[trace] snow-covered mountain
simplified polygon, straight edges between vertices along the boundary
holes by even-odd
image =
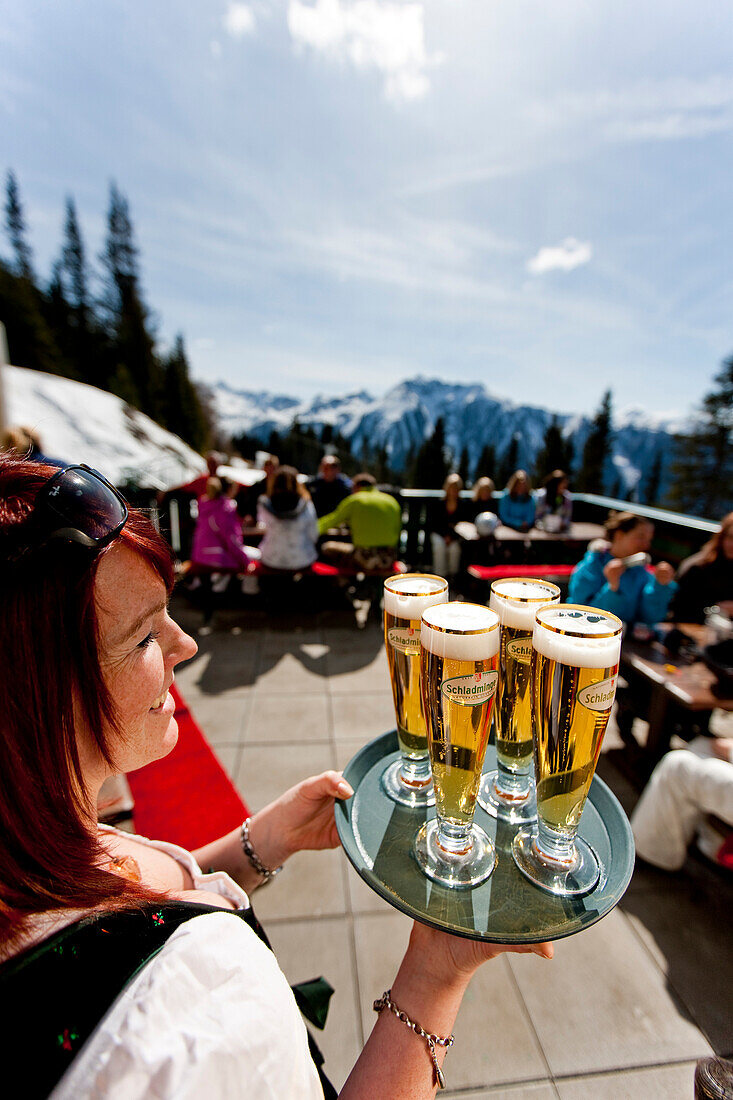
[[[129,483],[152,489],[166,489],[197,476],[206,470],[204,459],[181,440],[112,394],[79,382],[33,370],[12,366],[0,367],[7,424],[33,427],[39,434],[43,453],[70,462],[83,462],[97,469],[116,485]]]
[[[495,398],[481,385],[452,384],[436,379],[417,377],[399,383],[379,399],[364,391],[328,398],[320,396],[306,402],[273,394],[238,391],[220,382],[213,390],[216,410],[222,429],[231,436],[244,432],[266,443],[271,431],[285,432],[296,417],[302,426],[312,426],[318,433],[327,423],[349,440],[353,454],[358,455],[366,448],[385,447],[391,467],[403,470],[408,454],[430,436],[439,417],[444,417],[446,442],[457,462],[465,446],[472,469],[486,443],[494,446],[498,460],[516,436],[518,451],[518,465],[531,469],[554,415],[565,437],[572,439],[576,464],[580,458],[592,419]],[[630,493],[649,473],[658,454],[669,456],[671,433],[680,429],[679,423],[656,419],[635,408],[615,416],[612,463],[606,488],[610,492],[617,486]]]

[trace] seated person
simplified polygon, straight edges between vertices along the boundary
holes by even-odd
[[[494,497],[495,489],[495,485],[492,479],[486,476],[479,477],[473,487],[472,498],[470,504],[470,519],[475,523],[476,516],[485,512],[494,513],[496,508],[496,503]]]
[[[557,469],[547,476],[544,480],[536,498],[536,525],[548,531],[565,531],[569,529],[572,518],[572,499],[568,490],[568,478],[564,471]]]
[[[720,528],[698,553],[684,560],[679,567],[676,577],[678,587],[670,607],[670,617],[676,622],[700,623],[704,621],[706,608],[716,605],[733,617],[733,511],[722,518]]]
[[[520,469],[513,473],[507,484],[505,493],[499,500],[498,512],[500,520],[506,526],[521,531],[529,531],[535,523],[535,501],[530,492],[531,487],[527,473]]]
[[[340,461],[336,455],[330,454],[322,456],[318,474],[309,482],[308,487],[315,509],[316,514],[319,518],[332,512],[351,492],[351,480],[342,474]]]
[[[425,530],[430,542],[433,573],[451,580],[458,574],[461,560],[461,540],[456,530],[456,524],[468,518],[469,512],[459,497],[464,483],[458,474],[452,473],[446,479],[443,486],[443,498],[439,500],[431,500],[428,505]]]
[[[198,499],[198,517],[193,537],[191,560],[196,573],[198,567],[217,572],[244,571],[250,562],[260,556],[259,549],[252,547],[245,548],[235,500],[230,496],[237,486],[230,486],[226,491],[220,478],[208,477],[206,485],[206,494]]]
[[[318,522],[319,534],[323,535],[331,529],[345,526],[349,530],[351,542],[328,541],[322,544],[321,553],[324,559],[343,565],[353,564],[356,568],[369,571],[390,569],[397,558],[402,526],[402,513],[399,503],[392,496],[377,489],[374,477],[367,473],[360,473],[353,477],[351,494],[340,503],[334,511],[320,518]]]
[[[309,493],[305,486],[299,482],[296,469],[289,466],[279,466],[274,475],[268,492],[260,496],[257,515],[258,525],[265,530],[259,547],[262,563],[269,568],[294,571],[305,569],[317,559],[316,543],[318,535],[318,524],[315,509]]]
[[[9,707],[3,707],[0,757],[3,791],[0,843],[0,992],[6,1006],[1,1049],[23,1067],[22,1095],[86,1100],[111,1095],[137,1100],[153,1095],[188,1100],[245,1096],[250,1100],[334,1100],[335,1091],[326,1078],[296,1002],[254,913],[249,896],[298,851],[338,847],[333,805],[354,792],[335,770],[304,780],[228,833],[194,852],[97,824],[98,793],[108,776],[141,768],[173,751],[179,736],[171,687],[177,665],[195,656],[197,646],[167,612],[175,574],[169,548],[142,512],[128,507],[108,483],[96,475],[1,457],[0,462],[0,676]],[[552,944],[509,947],[460,939],[417,923],[383,1010],[341,1093],[342,1100],[391,1096],[431,1100],[462,997],[480,964],[508,950],[552,958]],[[404,1015],[426,1029],[418,1034],[406,1024]],[[425,1032],[441,1036],[437,1046],[426,1043]]]
[[[240,487],[235,499],[238,511],[244,527],[250,528],[255,526],[258,501],[261,495],[267,492],[275,472],[279,465],[279,457],[273,454],[268,454],[265,458],[263,464],[263,476],[251,485]]]
[[[726,825],[733,827],[733,738],[699,737],[692,741],[687,748],[674,750],[666,754],[657,765],[631,817],[631,822],[637,853],[643,860],[665,870],[676,870],[682,867],[690,844],[698,831],[706,814],[712,814]],[[718,842],[709,849],[700,838],[699,846],[712,858],[733,868],[733,852],[730,842],[715,832]]]
[[[640,516],[625,512],[611,514],[605,524],[606,538],[593,541],[584,557],[575,568],[569,580],[568,602],[593,606],[611,612],[630,626],[639,621],[650,626],[664,619],[671,599],[676,589],[672,567],[667,562],[659,562],[651,574],[645,564],[627,565],[624,560],[636,554],[649,552],[655,528],[650,521]]]

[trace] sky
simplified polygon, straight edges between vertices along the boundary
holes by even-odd
[[[496,396],[570,412],[593,413],[610,387],[615,408],[682,416],[698,403],[733,346],[732,198],[733,194],[733,5],[727,0],[211,0],[3,0],[0,24],[0,170],[17,174],[37,270],[47,278],[61,246],[65,196],[74,197],[88,253],[94,260],[102,246],[110,180],[127,196],[136,233],[144,293],[155,316],[161,348],[182,332],[195,379],[304,397],[366,389],[375,395],[414,375],[483,384]]]

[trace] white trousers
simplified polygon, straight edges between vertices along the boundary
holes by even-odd
[[[638,854],[646,861],[667,870],[678,870],[685,860],[687,849],[704,814],[710,813],[733,826],[733,763],[710,756],[709,738],[696,738],[687,749],[674,750],[666,754],[656,767],[631,817],[631,823]]]
[[[461,553],[461,543],[457,539],[447,544],[444,537],[434,532],[431,532],[432,569],[435,574],[444,577],[455,576],[459,572]]]

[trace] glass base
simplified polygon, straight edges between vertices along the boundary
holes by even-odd
[[[413,842],[413,853],[423,873],[434,881],[453,888],[464,888],[476,885],[486,880],[493,873],[497,859],[494,846],[484,831],[474,823],[469,829],[469,847],[464,853],[452,853],[438,844],[438,821],[434,819],[422,825]]]
[[[413,808],[432,807],[435,803],[435,798],[432,778],[429,774],[427,784],[409,784],[404,781],[402,774],[402,759],[398,758],[385,769],[381,777],[381,787],[385,794],[395,802]]]
[[[519,870],[532,882],[541,889],[559,896],[580,896],[591,892],[598,883],[600,876],[600,866],[596,854],[587,842],[576,836],[574,844],[575,859],[567,863],[541,854],[537,844],[537,834],[527,827],[519,831],[512,842],[512,855]]]
[[[478,796],[478,801],[482,808],[491,816],[506,823],[513,824],[529,824],[537,820],[536,800],[533,783],[525,796],[509,796],[499,790],[497,784],[499,774],[497,770],[485,774],[482,778]]]

